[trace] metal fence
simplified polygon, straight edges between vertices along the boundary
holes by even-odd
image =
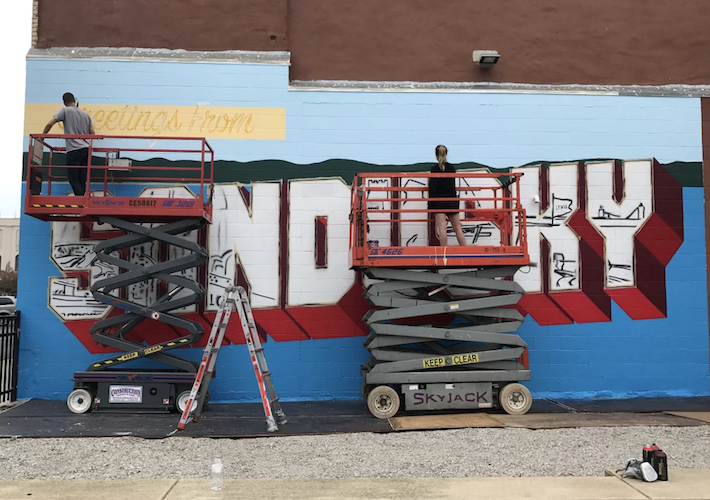
[[[0,316],[0,403],[16,401],[17,395],[18,362],[19,354],[20,311],[17,311],[14,315],[6,316]]]

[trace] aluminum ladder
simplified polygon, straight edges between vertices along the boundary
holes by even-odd
[[[236,308],[239,317],[252,364],[255,374],[265,414],[268,433],[278,431],[277,419],[279,424],[287,424],[287,418],[279,403],[279,399],[276,394],[260,340],[247,293],[243,287],[237,286],[230,286],[225,291],[209,337],[203,353],[202,359],[188,400],[178,425],[178,429],[183,430],[190,420],[197,422],[200,417],[209,384],[212,378],[217,359],[232,312]]]

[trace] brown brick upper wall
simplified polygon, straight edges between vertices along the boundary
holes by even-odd
[[[441,81],[473,82],[482,81],[544,84],[710,84],[710,33],[710,6],[701,0],[412,0],[391,1],[361,0],[346,2],[326,0],[201,0],[192,2],[161,0],[40,0],[37,48],[64,46],[165,48],[195,50],[289,50],[292,54],[292,80]],[[502,54],[501,62],[492,70],[479,70],[470,58],[473,49],[495,49]]]
[[[257,50],[261,51],[286,50],[286,0],[43,0],[39,0],[39,23],[37,48],[62,47],[126,47],[179,49],[208,51],[231,50]]]

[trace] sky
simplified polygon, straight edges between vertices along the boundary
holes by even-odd
[[[19,217],[21,213],[22,168],[25,88],[25,58],[31,45],[32,0],[12,0],[3,3],[3,25],[0,31],[0,45],[3,56],[3,70],[0,74],[0,86],[4,95],[9,97],[6,102],[5,109],[6,114],[0,122],[0,136],[6,148],[0,178],[0,218]]]

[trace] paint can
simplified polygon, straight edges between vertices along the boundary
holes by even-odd
[[[659,449],[655,453],[656,469],[658,473],[658,481],[668,481],[668,468],[667,457],[666,453]]]

